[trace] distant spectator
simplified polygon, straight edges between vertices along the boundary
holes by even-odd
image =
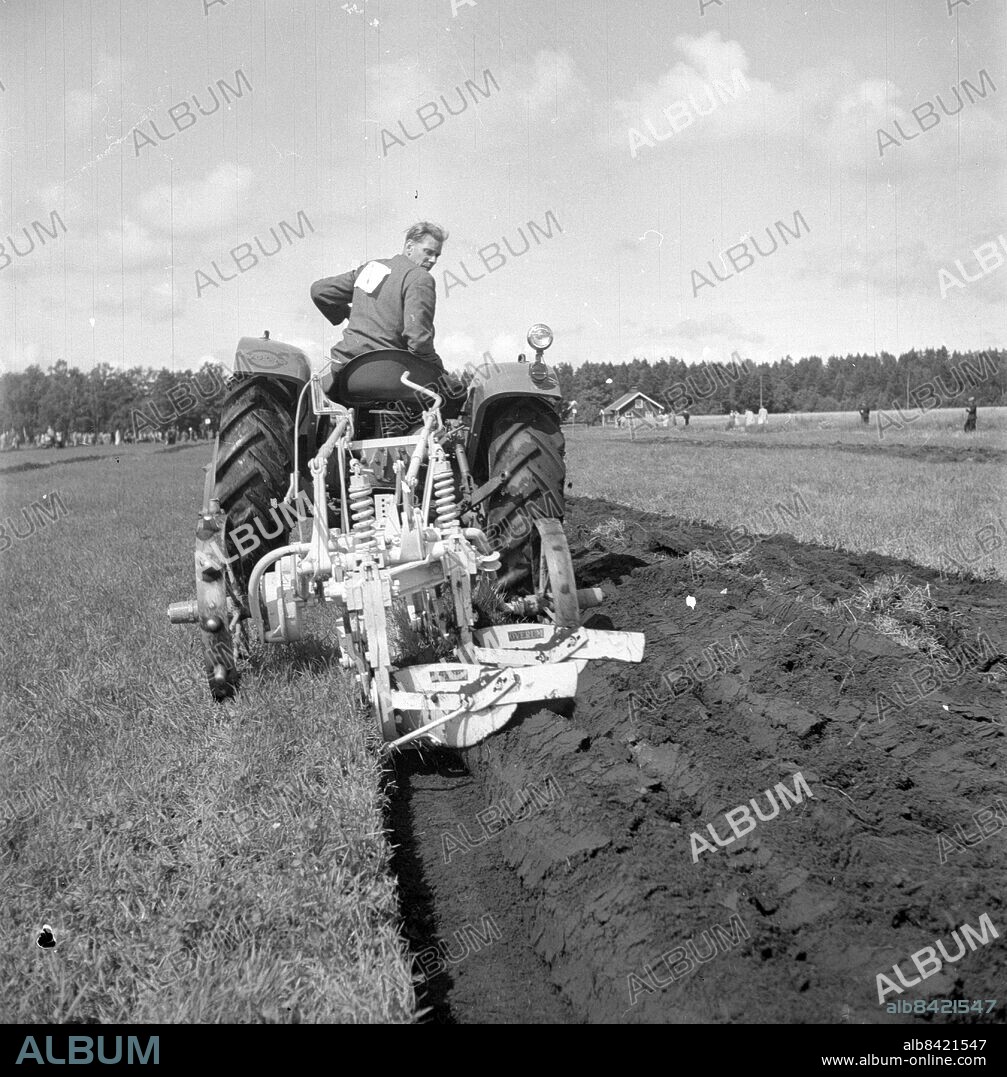
[[[755,415],[750,408],[746,408],[745,413],[745,429],[746,433],[750,433],[754,427],[755,419]]]
[[[735,429],[737,424],[738,414],[736,410],[732,408],[729,413],[725,429],[730,430]]]
[[[861,403],[858,409],[862,424],[867,425],[869,424],[870,409],[865,403]]]
[[[968,433],[972,433],[976,432],[977,415],[977,406],[974,397],[970,397],[967,402],[966,419],[965,418],[964,432]]]
[[[685,427],[689,427],[690,413],[688,410],[685,410],[681,413],[682,415]]]
[[[758,430],[760,433],[765,431],[768,418],[768,411],[764,405],[760,405],[757,422],[758,422]]]

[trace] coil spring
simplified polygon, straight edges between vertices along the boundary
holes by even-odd
[[[369,485],[363,480],[354,477],[350,485],[349,495],[352,526],[356,549],[361,550],[372,549],[375,545],[375,508]]]
[[[446,533],[456,533],[459,529],[459,522],[460,512],[457,505],[454,477],[449,465],[445,461],[438,469],[434,479],[434,500],[437,526]]]

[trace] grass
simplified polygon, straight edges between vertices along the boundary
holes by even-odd
[[[239,699],[219,706],[209,701],[195,630],[167,624],[166,603],[192,595],[192,535],[206,453],[197,448],[170,454],[125,446],[94,461],[73,463],[73,453],[16,453],[0,458],[0,521],[53,490],[59,491],[68,513],[0,553],[8,629],[0,640],[0,1017],[7,1022],[399,1022],[413,1020],[415,1005],[408,956],[399,938],[397,901],[384,822],[383,776],[373,748],[372,721],[322,643],[275,647],[257,655]],[[43,951],[34,942],[44,922],[53,926],[58,947]],[[54,466],[3,473],[3,467],[51,461]]]
[[[608,499],[649,511],[746,529],[753,534],[788,532],[803,541],[859,552],[874,551],[937,569],[957,562],[975,575],[1007,578],[1007,515],[1004,495],[1007,482],[1002,461],[976,456],[955,460],[927,459],[934,450],[1002,450],[1007,448],[1007,409],[980,409],[980,434],[968,437],[945,415],[932,412],[880,440],[876,428],[863,429],[854,413],[824,418],[799,416],[786,425],[772,415],[770,431],[762,435],[723,430],[723,417],[699,416],[686,429],[640,430],[634,442],[626,429],[579,428],[567,431],[567,460],[573,494]],[[870,450],[860,452],[836,451],[836,441]],[[917,460],[905,454],[914,449],[922,453]],[[825,429],[815,423],[835,422]]]

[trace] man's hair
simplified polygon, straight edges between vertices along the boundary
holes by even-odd
[[[432,222],[426,221],[420,221],[409,228],[405,234],[406,241],[411,241],[418,242],[428,235],[432,236],[436,240],[442,244],[447,241],[449,234],[444,228]]]

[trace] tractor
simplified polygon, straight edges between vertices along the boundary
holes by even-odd
[[[294,642],[309,635],[311,611],[323,610],[342,665],[354,673],[387,748],[430,743],[465,749],[507,724],[519,703],[575,697],[578,674],[590,658],[642,661],[643,634],[587,629],[581,622],[604,598],[599,588],[578,589],[563,527],[565,470],[558,383],[542,356],[554,339],[548,325],[535,324],[526,337],[535,359],[497,363],[490,357],[460,377],[408,352],[384,350],[360,355],[334,370],[314,375],[303,351],[265,336],[240,340],[205,483],[195,542],[196,599],[170,605],[169,621],[199,625],[210,692],[220,702],[238,691],[240,667],[253,645]]]

